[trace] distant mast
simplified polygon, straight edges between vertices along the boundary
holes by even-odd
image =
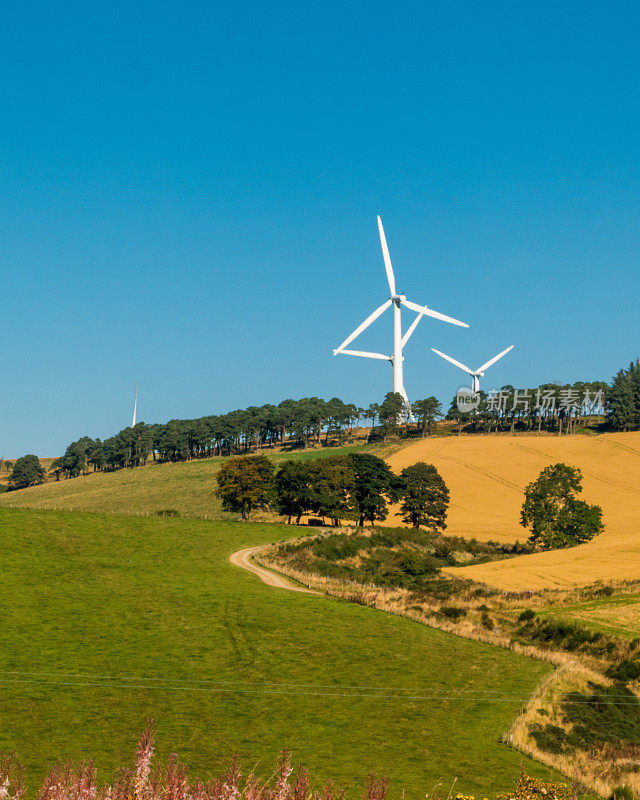
[[[136,383],[135,393],[134,398],[134,406],[133,410],[132,427],[135,427],[136,423],[137,405],[138,388],[138,384]]]

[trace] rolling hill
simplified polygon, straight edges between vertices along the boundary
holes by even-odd
[[[224,458],[214,458],[172,463],[150,463],[146,466],[109,472],[97,472],[67,480],[56,481],[0,495],[0,507],[5,507],[129,514],[134,515],[154,515],[159,511],[169,509],[177,511],[184,517],[206,519],[237,519],[237,515],[222,511],[220,501],[213,493],[216,485],[215,476]],[[358,445],[298,451],[276,451],[271,456],[276,463],[286,459],[306,459],[353,452],[375,452],[383,457],[397,449],[397,445]],[[272,515],[265,515],[265,519],[273,519]]]
[[[458,775],[457,789],[480,797],[514,783],[521,761],[533,774],[548,775],[546,769],[498,741],[540,680],[551,672],[549,665],[368,608],[323,596],[274,589],[229,562],[229,554],[241,548],[292,536],[290,527],[249,523],[0,509],[3,563],[0,585],[0,751],[16,751],[26,765],[31,786],[41,779],[53,756],[75,759],[95,757],[100,776],[107,778],[118,763],[126,763],[148,716],[156,718],[160,758],[176,751],[203,779],[218,771],[234,752],[247,765],[267,774],[279,749],[287,745],[323,781],[331,777],[340,785],[360,788],[371,770],[392,777],[392,798],[422,796],[441,778],[449,783]]]
[[[435,464],[452,491],[447,533],[472,538],[510,542],[527,539],[527,531],[518,524],[524,488],[549,464],[561,461],[583,469],[583,498],[602,507],[606,531],[594,541],[580,547],[525,556],[454,570],[459,574],[508,590],[562,588],[602,581],[640,579],[640,432],[597,435],[547,436],[450,436],[419,440],[407,446],[356,446],[385,456],[395,472],[419,460]],[[158,464],[110,473],[98,473],[0,495],[0,507],[71,510],[151,516],[164,509],[174,509],[184,517],[233,520],[236,516],[222,512],[218,499],[212,495],[221,458],[181,463]],[[351,451],[355,448],[327,449],[275,454],[273,458],[310,458]],[[392,514],[386,524],[396,525],[402,522]]]
[[[590,543],[574,548],[540,553],[452,570],[456,574],[485,582],[505,590],[560,588],[602,581],[640,579],[640,432],[599,435],[545,436],[465,436],[421,440],[387,457],[395,472],[419,460],[434,463],[452,492],[447,534],[510,542],[526,539],[527,532],[518,524],[525,486],[536,478],[544,466],[561,461],[581,469],[584,477],[582,499],[602,506],[606,531]],[[391,517],[388,524],[398,524],[399,519]]]

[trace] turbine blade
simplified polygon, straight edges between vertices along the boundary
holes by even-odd
[[[396,292],[395,279],[393,271],[389,252],[385,235],[380,216],[378,214],[377,219],[381,244],[387,277],[391,296],[395,296]]]
[[[340,350],[335,352],[338,354],[344,354],[356,356],[376,359],[388,361],[393,359],[389,356],[385,355],[366,351],[344,350]]]
[[[136,383],[135,393],[134,398],[134,405],[132,421],[132,427],[135,427],[136,424],[137,408],[138,384]]]
[[[516,346],[512,345],[495,356],[490,360],[477,369],[478,374],[486,369],[491,366]]]
[[[412,412],[410,403],[404,386],[401,387],[401,393],[405,402],[407,413],[409,418],[412,422],[416,422]]]
[[[406,332],[402,339],[401,343],[401,347],[404,348],[414,331],[424,315],[422,310],[416,317],[411,325]]]
[[[341,351],[344,348],[380,316],[393,302],[389,299],[372,313],[338,348],[334,351],[334,355]]]
[[[408,308],[415,311],[420,312],[429,316],[451,324],[467,328],[469,327],[467,324],[456,319],[440,313],[431,309],[426,306],[422,306],[407,300],[401,300],[402,304]]]
[[[449,356],[434,348],[431,348],[433,352],[434,352],[443,358],[464,371],[473,376],[474,372],[465,365]]]

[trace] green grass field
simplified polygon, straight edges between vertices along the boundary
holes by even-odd
[[[216,485],[215,476],[224,459],[213,458],[186,462],[156,464],[111,472],[99,472],[67,480],[63,480],[0,495],[0,506],[22,508],[49,509],[137,515],[154,515],[158,510],[171,509],[178,511],[183,517],[209,519],[236,519],[237,515],[222,512],[219,499],[212,494]],[[374,452],[384,457],[399,445],[364,445],[275,453],[272,457],[276,463],[286,459],[306,459],[355,452]]]
[[[535,775],[549,772],[499,742],[500,736],[550,666],[438,631],[405,619],[335,599],[271,589],[227,561],[234,549],[292,536],[290,527],[262,524],[0,509],[0,534],[3,564],[0,592],[0,750],[13,750],[27,767],[32,787],[57,757],[94,757],[104,779],[117,764],[130,761],[135,743],[148,715],[157,719],[160,753],[176,752],[203,778],[219,768],[233,752],[239,752],[246,767],[268,776],[277,749],[287,745],[320,779],[332,778],[351,789],[349,798],[358,797],[367,773],[375,769],[392,777],[392,797],[421,797],[441,778],[447,786],[457,776],[456,789],[481,796],[512,786],[522,761]],[[195,465],[203,482],[208,464]],[[144,474],[177,466],[137,470]],[[166,497],[162,507],[176,504]]]
[[[606,633],[631,639],[637,638],[640,632],[640,594],[621,594],[607,598],[599,598],[546,609],[540,612],[540,616],[564,620],[578,623],[588,628]]]

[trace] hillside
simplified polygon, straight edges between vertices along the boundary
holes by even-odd
[[[206,519],[236,519],[237,515],[223,512],[218,498],[213,495],[216,473],[224,459],[213,458],[183,462],[155,464],[110,472],[99,472],[0,495],[0,506],[8,507],[144,515],[153,515],[162,510],[171,509],[179,512],[181,516]],[[398,447],[391,445],[354,445],[350,446],[273,453],[272,458],[277,462],[286,459],[306,459],[356,451],[377,453],[384,457]]]
[[[482,797],[514,782],[522,761],[533,774],[547,775],[549,771],[498,741],[550,665],[416,624],[412,621],[327,597],[273,589],[228,561],[230,552],[292,535],[286,526],[0,509],[4,566],[0,599],[0,685],[2,689],[1,751],[18,751],[26,764],[31,785],[41,779],[53,753],[62,758],[95,757],[101,779],[110,777],[115,766],[128,758],[147,716],[156,717],[160,758],[174,751],[205,779],[234,753],[260,773],[269,768],[278,749],[288,745],[321,781],[333,777],[339,785],[362,786],[368,772],[378,770],[392,778],[392,797],[421,796],[441,778],[449,783],[458,775],[457,790]]]
[[[315,457],[364,449],[386,457],[394,471],[421,460],[436,464],[452,492],[447,534],[511,542],[526,539],[527,533],[518,523],[524,488],[547,464],[562,461],[583,469],[584,499],[602,506],[606,532],[592,542],[580,547],[457,569],[457,573],[509,590],[536,589],[588,584],[597,580],[608,581],[640,578],[640,432],[599,435],[547,436],[453,436],[419,440],[407,446],[377,445],[275,453],[274,459]],[[158,464],[108,473],[97,473],[0,495],[0,506],[148,515],[171,508],[186,517],[210,519],[235,519],[235,515],[224,513],[213,493],[216,472],[223,459]],[[386,524],[399,525],[400,519],[391,514]]]
[[[12,464],[18,459],[8,459],[4,462],[0,462],[0,492],[4,491],[4,487],[8,485],[11,470],[6,468],[7,461]],[[56,459],[56,457],[41,457],[39,460],[46,473],[47,473],[53,463]],[[47,481],[54,480],[54,476],[50,474],[46,475]]]
[[[587,584],[598,581],[640,579],[640,432],[606,434],[599,436],[469,436],[421,440],[391,455],[388,460],[395,472],[419,460],[435,464],[452,491],[447,533],[486,540],[492,539],[511,542],[525,539],[528,533],[518,524],[525,486],[534,479],[545,466],[560,461],[580,467],[583,473],[583,498],[602,507],[606,530],[600,537],[580,547],[536,554],[454,570],[456,574],[487,582],[499,588],[517,590],[562,587]],[[397,524],[398,520],[390,517],[389,524]]]

